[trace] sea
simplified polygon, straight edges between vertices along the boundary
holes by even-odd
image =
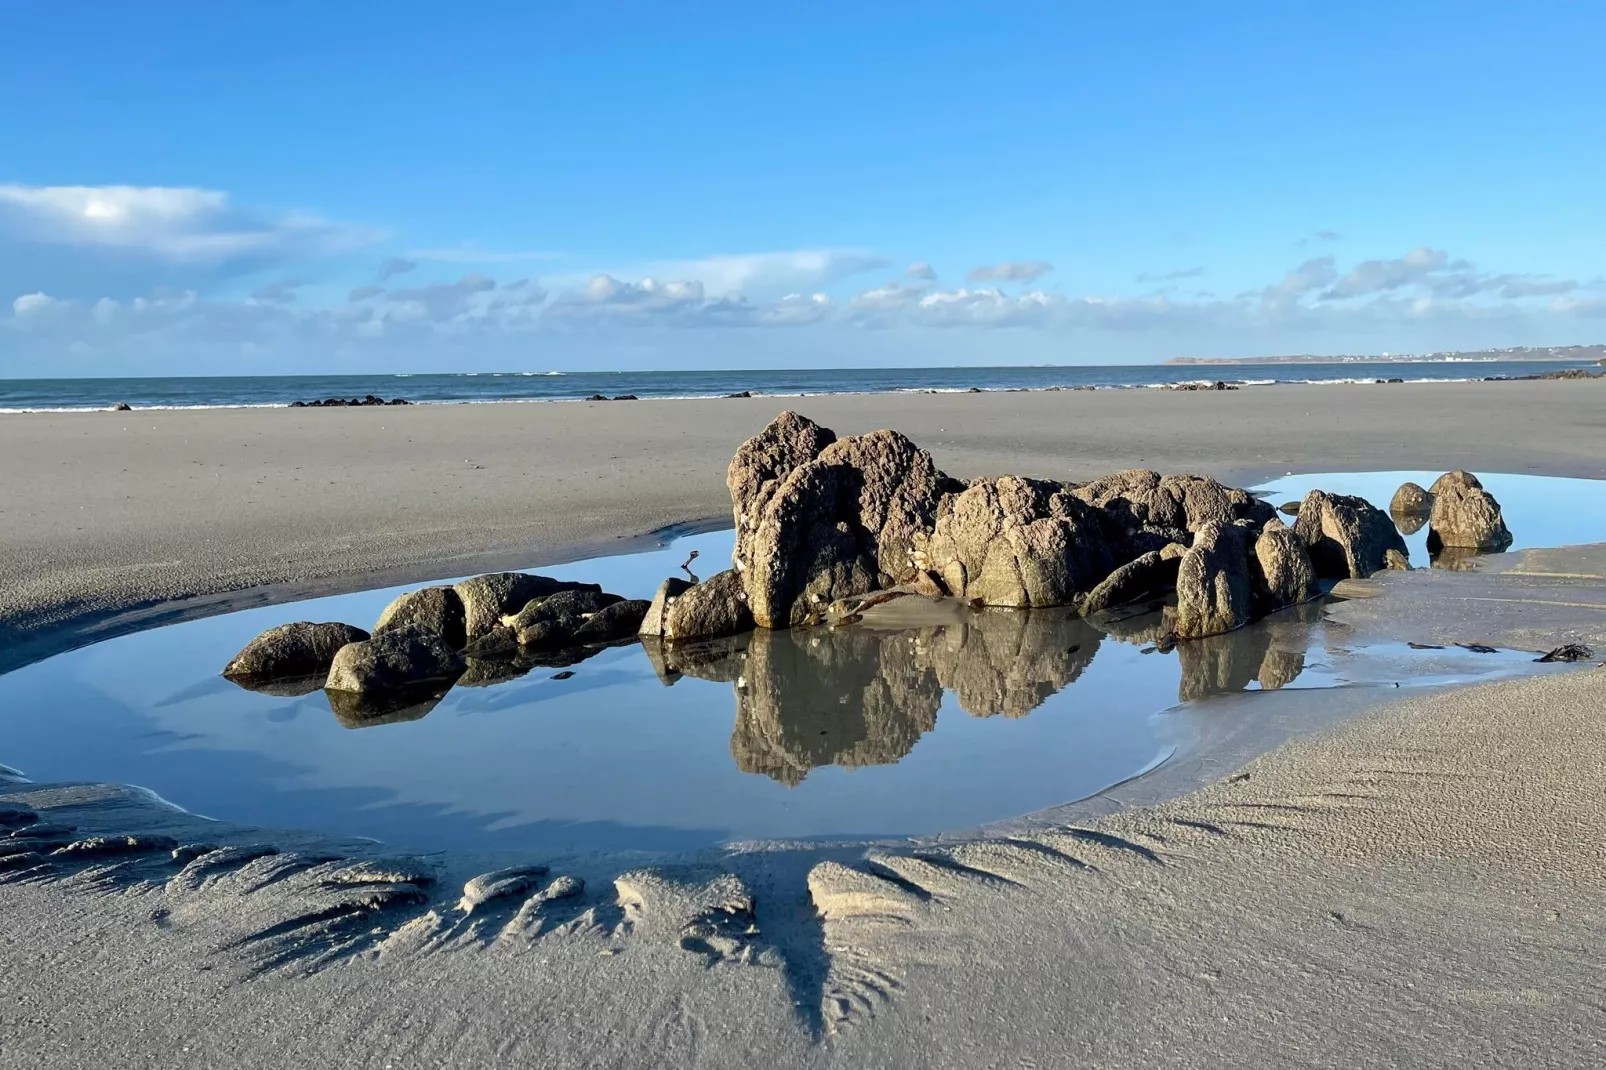
[[[1244,388],[1285,384],[1364,383],[1398,378],[1408,382],[1463,381],[1524,376],[1593,364],[1589,361],[1420,360],[1290,364],[1055,366],[668,371],[520,371],[396,374],[30,379],[0,379],[0,413],[104,410],[123,402],[138,409],[271,407],[331,398],[400,397],[412,403],[560,402],[630,394],[642,399],[722,397],[743,392],[779,397],[829,394],[1155,388],[1179,383],[1224,381]]]

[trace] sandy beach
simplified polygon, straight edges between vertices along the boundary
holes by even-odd
[[[34,785],[0,772],[0,802],[74,828],[78,852],[0,856],[1,1067],[116,1066],[605,1067],[1584,1066],[1606,1057],[1605,893],[1606,674],[1588,664],[1547,676],[1469,688],[1268,693],[1219,705],[1217,748],[1104,796],[963,836],[894,843],[749,845],[690,856],[408,854],[370,843],[206,821],[120,785]],[[734,447],[786,406],[846,433],[895,426],[961,477],[1003,472],[1078,480],[1129,467],[1198,472],[1240,485],[1291,472],[1450,468],[1606,478],[1600,383],[1527,382],[1266,388],[1217,393],[1146,391],[416,407],[400,410],[97,413],[0,417],[0,671],[121,630],[258,602],[570,558],[677,524],[729,517],[722,473]],[[1596,548],[1521,552],[1485,574],[1391,573],[1357,584],[1335,614],[1360,637],[1423,642],[1490,641],[1530,650],[1606,637],[1606,557]],[[507,903],[464,910],[483,875],[535,865]]]

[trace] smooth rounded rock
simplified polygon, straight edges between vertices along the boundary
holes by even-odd
[[[241,678],[299,677],[327,672],[338,651],[346,645],[368,639],[370,634],[351,625],[335,622],[295,622],[268,629],[247,644],[224,668],[223,676]]]

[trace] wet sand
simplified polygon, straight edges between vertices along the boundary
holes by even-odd
[[[5,1065],[336,1066],[788,1067],[1596,1066],[1606,1026],[1601,934],[1606,924],[1606,727],[1600,715],[1606,671],[1589,665],[1542,678],[1437,692],[1382,706],[1253,759],[1234,743],[1161,772],[1162,791],[1201,776],[1204,787],[1166,802],[1148,777],[1107,796],[958,839],[924,843],[751,845],[686,857],[399,854],[391,847],[202,821],[125,787],[0,785],[0,807],[31,806],[80,850],[0,860],[0,936],[13,967],[0,973],[0,1051]],[[1208,708],[1229,736],[1253,722],[1272,734],[1377,701],[1378,690],[1263,694]],[[1529,591],[1512,586],[1485,625],[1492,633],[1533,635],[1521,602],[1550,596],[1561,565],[1578,591],[1605,586],[1572,556],[1544,561],[1549,577]],[[459,892],[512,880],[514,894],[464,910]],[[212,854],[171,857],[171,843],[222,845]],[[542,869],[477,875],[538,862]]]
[[[1130,467],[1201,472],[1239,485],[1290,472],[1450,467],[1606,478],[1601,450],[1606,382],[1480,383],[1290,386],[1197,393],[1150,390],[424,406],[395,409],[265,409],[6,415],[0,426],[0,670],[143,622],[257,602],[543,563],[618,548],[620,539],[677,523],[729,516],[723,473],[735,447],[785,407],[795,408],[844,434],[894,426],[934,453],[939,464],[961,477],[1003,473],[1083,479]]]
[[[1606,671],[1587,666],[1546,678],[1430,693],[1377,708],[1379,690],[1249,695],[1220,706],[1222,745],[1128,788],[954,842],[758,845],[689,857],[401,855],[394,848],[203,821],[126,787],[0,784],[0,806],[32,806],[68,851],[0,857],[0,1004],[0,1065],[349,1066],[891,1066],[1594,1066],[1606,1041],[1606,851]],[[481,553],[538,553],[718,511],[718,476],[734,443],[773,415],[774,401],[732,402],[597,405],[425,411],[392,441],[388,412],[146,414],[142,436],[58,417],[0,430],[0,439],[32,452],[4,470],[6,612],[28,629],[215,583],[356,584],[341,562],[426,570]],[[1073,477],[1134,465],[1198,470],[1241,481],[1288,471],[1445,466],[1600,477],[1600,400],[1575,384],[1505,383],[1431,387],[1331,387],[1171,395],[1052,395],[809,399],[791,404],[843,432],[895,425],[961,475],[1000,470]],[[1473,608],[1464,589],[1445,603],[1485,641],[1539,648],[1598,633],[1606,568],[1599,548],[1518,554]],[[1456,638],[1421,603],[1468,576],[1426,573],[1380,580],[1347,621],[1359,637]],[[464,913],[458,891],[478,873],[539,862],[545,871],[502,876],[516,892]],[[1370,711],[1252,759],[1263,742],[1370,705]],[[161,835],[180,843],[267,847],[175,859]],[[80,503],[83,529],[28,567]],[[459,452],[482,466],[449,478],[444,464]]]

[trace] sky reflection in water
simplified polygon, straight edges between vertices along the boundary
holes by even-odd
[[[1243,689],[1316,686],[1397,676],[1456,678],[1521,670],[1527,656],[1347,650],[1341,630],[1322,623],[1319,606],[1298,607],[1239,632],[1158,652],[1161,618],[1153,612],[1093,625],[1064,611],[990,611],[915,630],[848,629],[763,633],[688,650],[625,645],[597,652],[558,681],[551,666],[484,666],[437,701],[376,720],[337,716],[323,692],[278,696],[247,692],[215,674],[236,650],[264,628],[294,619],[341,620],[367,626],[399,588],[250,610],[114,639],[0,677],[0,759],[39,780],[102,780],[140,784],[191,811],[248,823],[312,827],[418,847],[691,849],[731,839],[931,833],[1013,816],[1096,793],[1188,747],[1210,706],[1193,701]],[[1606,484],[1489,475],[1519,547],[1594,541],[1606,536]],[[572,563],[543,572],[596,582],[627,597],[645,597],[697,547],[705,576],[729,560],[730,534],[696,535],[654,552]],[[1269,485],[1274,504],[1316,486],[1385,504],[1403,478],[1429,483],[1437,472],[1294,476]],[[1409,538],[1414,563],[1426,561],[1425,531]]]

